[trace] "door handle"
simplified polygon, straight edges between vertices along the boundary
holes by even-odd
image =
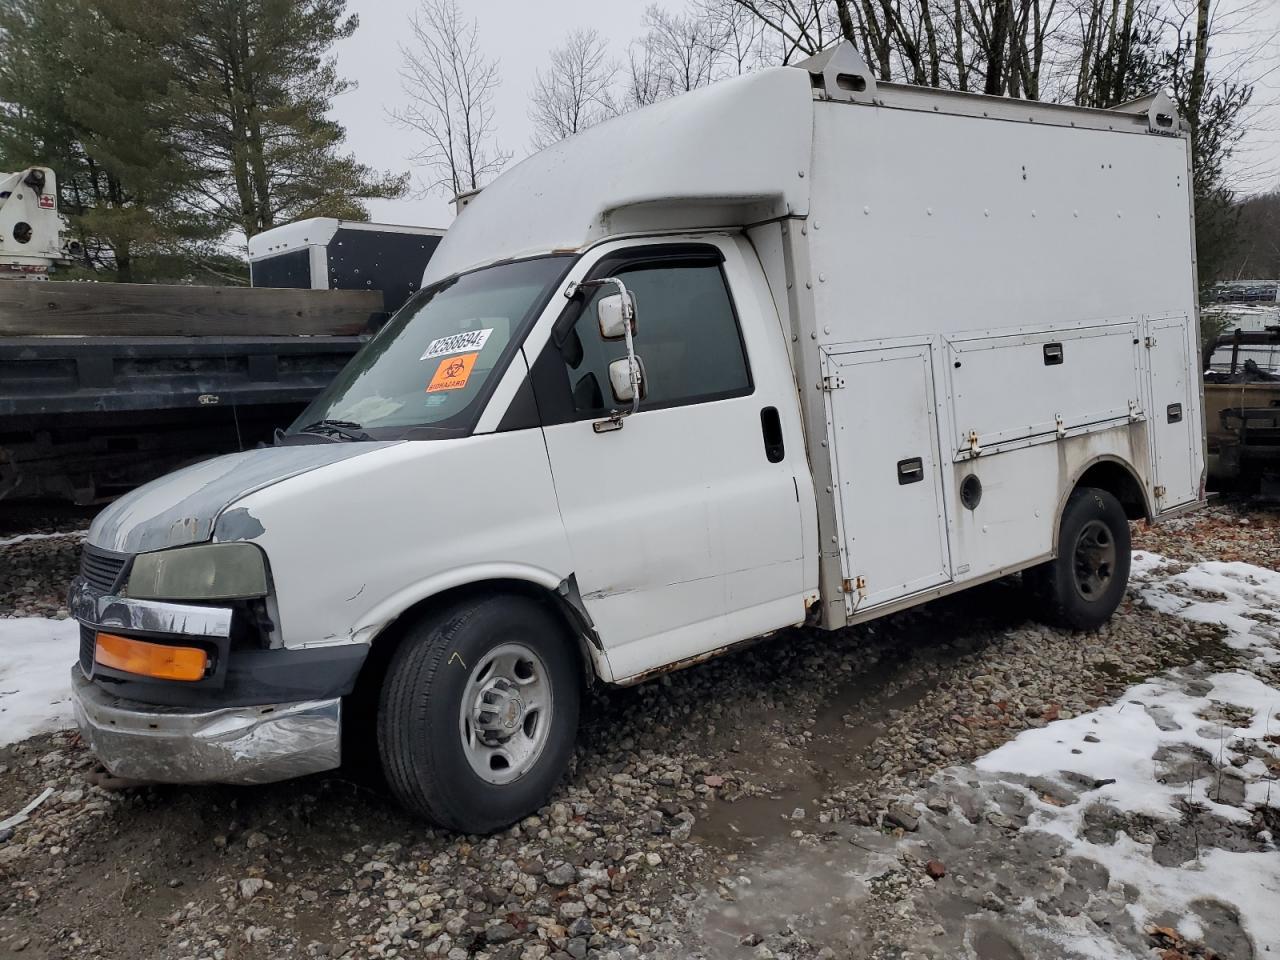
[[[924,475],[922,458],[916,457],[898,461],[897,465],[898,483],[902,485],[918,482],[922,480]]]
[[[785,456],[785,446],[778,408],[770,406],[762,409],[760,414],[762,433],[766,456],[769,462],[774,463],[781,462]]]
[[[1181,422],[1183,414],[1181,402],[1168,405],[1166,413],[1168,423],[1172,424]]]

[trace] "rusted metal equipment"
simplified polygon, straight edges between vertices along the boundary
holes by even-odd
[[[1265,499],[1280,499],[1280,327],[1251,333],[1238,331],[1218,337],[1206,350],[1204,358],[1205,400],[1209,475],[1215,485],[1255,489]]]

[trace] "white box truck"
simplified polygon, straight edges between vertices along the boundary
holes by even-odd
[[[631,684],[795,624],[833,630],[1020,571],[1050,620],[1078,629],[1098,628],[1121,602],[1129,569],[1129,519],[1165,517],[1201,502],[1204,470],[1188,134],[1164,95],[1102,112],[878,83],[850,46],[800,64],[747,75],[612,120],[530,157],[494,181],[465,208],[432,257],[422,287],[276,445],[194,465],[116,501],[93,522],[70,601],[84,636],[73,678],[80,727],[104,765],[124,778],[255,783],[338,766],[342,748],[378,754],[392,792],[410,809],[460,831],[491,832],[544,804],[570,758],[584,684]]]
[[[272,228],[249,239],[248,252],[252,287],[319,289],[358,289],[381,290],[387,312],[398,310],[419,287],[428,261],[445,233],[444,229],[324,218],[308,218]]]

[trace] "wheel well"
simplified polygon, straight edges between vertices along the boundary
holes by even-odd
[[[1104,490],[1114,495],[1124,508],[1127,518],[1131,520],[1150,519],[1150,515],[1141,484],[1129,467],[1117,461],[1105,460],[1091,465],[1077,480],[1075,488],[1090,487]]]
[[[369,651],[344,710],[343,727],[344,739],[358,750],[366,750],[374,741],[379,693],[392,657],[414,622],[436,611],[471,598],[504,594],[529,597],[541,603],[562,625],[567,635],[573,639],[585,685],[589,686],[596,678],[591,658],[585,646],[591,642],[581,625],[574,622],[566,602],[553,592],[533,583],[512,579],[501,579],[475,582],[450,589],[423,599],[407,608],[373,637]],[[347,748],[345,756],[359,756]]]

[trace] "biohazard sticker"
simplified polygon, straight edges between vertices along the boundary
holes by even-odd
[[[425,392],[431,393],[461,389],[466,386],[479,353],[472,353],[443,359],[437,368]]]
[[[431,342],[420,359],[424,361],[430,359],[457,353],[482,350],[494,328],[478,329],[436,339]]]

